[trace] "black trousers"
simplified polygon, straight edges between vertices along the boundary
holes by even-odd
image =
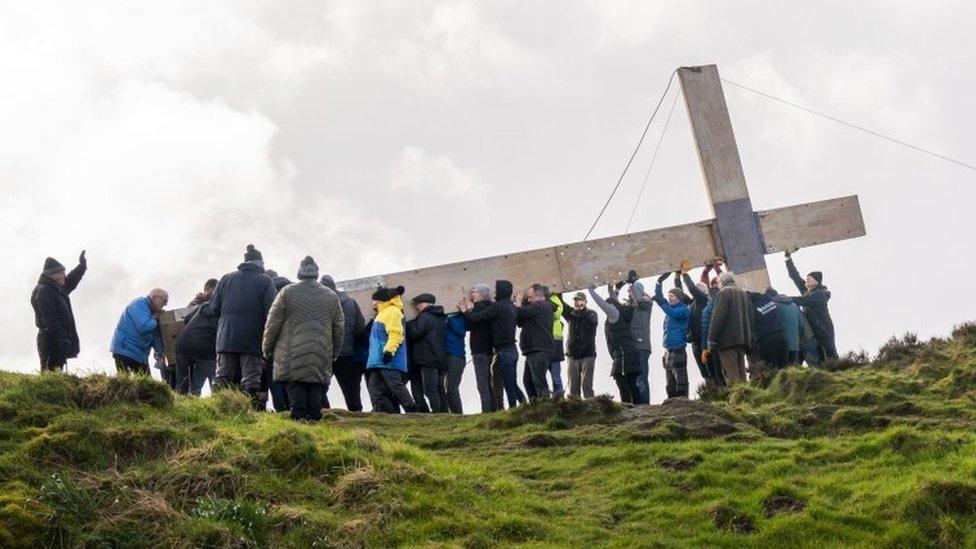
[[[37,338],[37,345],[40,362],[41,371],[64,371],[66,364],[66,358],[60,353],[60,343],[56,337],[47,336],[44,332],[39,332]]]
[[[636,404],[641,404],[642,400],[642,391],[638,383],[638,379],[641,373],[639,372],[624,374],[614,374],[613,378],[617,385],[621,402]]]
[[[526,354],[525,365],[525,372],[523,380],[526,389],[526,393],[530,399],[543,398],[549,398],[551,394],[548,383],[547,377],[552,359],[552,353],[547,351],[538,351]]]
[[[357,412],[363,411],[363,406],[361,398],[362,381],[365,371],[365,363],[354,360],[353,356],[340,356],[333,365],[333,371],[345,401],[347,410]]]
[[[663,358],[663,363],[666,375],[666,388],[667,398],[688,397],[689,389],[686,349],[683,348],[679,349],[667,350]]]
[[[322,384],[303,382],[289,382],[284,384],[290,405],[290,418],[297,420],[319,421],[322,417],[322,400],[323,388]]]
[[[759,359],[772,369],[777,370],[784,368],[789,362],[789,353],[787,343],[785,337],[767,337],[757,341],[756,346],[756,353]]]
[[[367,384],[374,412],[395,414],[399,412],[399,407],[403,407],[406,412],[418,412],[417,405],[404,383],[404,374],[398,370],[383,368],[371,368],[366,371]]]
[[[118,374],[131,374],[150,375],[148,364],[143,364],[129,357],[117,354],[113,354]]]
[[[407,376],[409,380],[410,392],[416,406],[416,411],[422,413],[430,413],[431,409],[428,405],[427,399],[425,398],[422,367],[416,365],[410,365]]]
[[[424,366],[420,368],[422,379],[423,392],[429,404],[431,413],[446,413],[449,411],[448,407],[446,387],[447,375],[447,371],[436,367]]]

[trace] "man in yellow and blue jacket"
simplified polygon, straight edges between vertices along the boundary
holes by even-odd
[[[404,339],[405,334],[402,296],[405,290],[403,286],[389,288],[380,286],[371,296],[378,313],[372,323],[370,334],[367,367],[368,380],[367,384],[374,412],[397,413],[399,406],[407,412],[416,412],[416,404],[405,384],[403,379],[407,371],[407,351]]]

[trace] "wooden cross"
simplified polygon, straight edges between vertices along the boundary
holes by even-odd
[[[718,71],[715,65],[679,69],[678,73],[714,218],[706,221],[479,259],[339,282],[336,286],[346,291],[367,311],[372,309],[371,294],[377,285],[406,286],[407,298],[426,292],[436,296],[440,304],[451,305],[460,297],[461,288],[481,282],[492,285],[495,279],[509,279],[518,290],[538,281],[556,292],[567,292],[624,279],[628,270],[635,269],[642,278],[676,270],[684,259],[699,265],[718,256],[723,257],[743,288],[763,292],[770,283],[764,255],[830,242],[859,237],[866,234],[857,195],[763,211],[754,211],[744,176]]]

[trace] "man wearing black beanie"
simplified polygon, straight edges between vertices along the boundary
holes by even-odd
[[[37,284],[32,293],[30,301],[35,314],[35,323],[38,329],[37,344],[41,367],[41,371],[64,371],[67,359],[77,357],[80,351],[80,345],[69,295],[76,289],[87,269],[85,251],[81,251],[78,264],[69,274],[61,263],[51,257],[47,258]]]
[[[261,410],[266,404],[266,396],[261,394],[261,383],[263,371],[267,367],[263,358],[262,339],[268,314],[276,294],[274,283],[265,273],[262,253],[252,244],[247,246],[243,261],[234,272],[225,275],[220,279],[211,301],[211,311],[219,318],[216,339],[216,349],[218,357],[214,388],[222,388],[236,385],[251,397],[253,408]]]
[[[835,342],[835,330],[829,310],[828,303],[831,297],[831,293],[823,283],[823,273],[818,271],[810,272],[804,280],[801,276],[791,257],[791,253],[787,251],[785,256],[788,273],[802,295],[791,297],[792,301],[800,306],[815,336],[806,347],[805,360],[810,366],[818,366],[825,360],[834,360],[838,358]],[[801,342],[801,351],[803,346]]]

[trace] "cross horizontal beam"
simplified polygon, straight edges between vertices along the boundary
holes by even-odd
[[[535,283],[547,284],[552,291],[566,292],[585,288],[592,284],[599,286],[625,278],[628,269],[636,269],[642,278],[676,270],[684,259],[696,265],[725,254],[716,236],[716,219],[705,221],[502,255],[339,282],[337,286],[350,294],[366,312],[372,309],[371,294],[377,285],[393,286],[404,285],[408,298],[421,293],[431,293],[443,304],[452,304],[460,298],[463,291],[477,283],[493,284],[494,279],[508,279],[519,289]],[[773,253],[866,235],[857,195],[841,198],[755,212],[764,242],[765,253]]]

